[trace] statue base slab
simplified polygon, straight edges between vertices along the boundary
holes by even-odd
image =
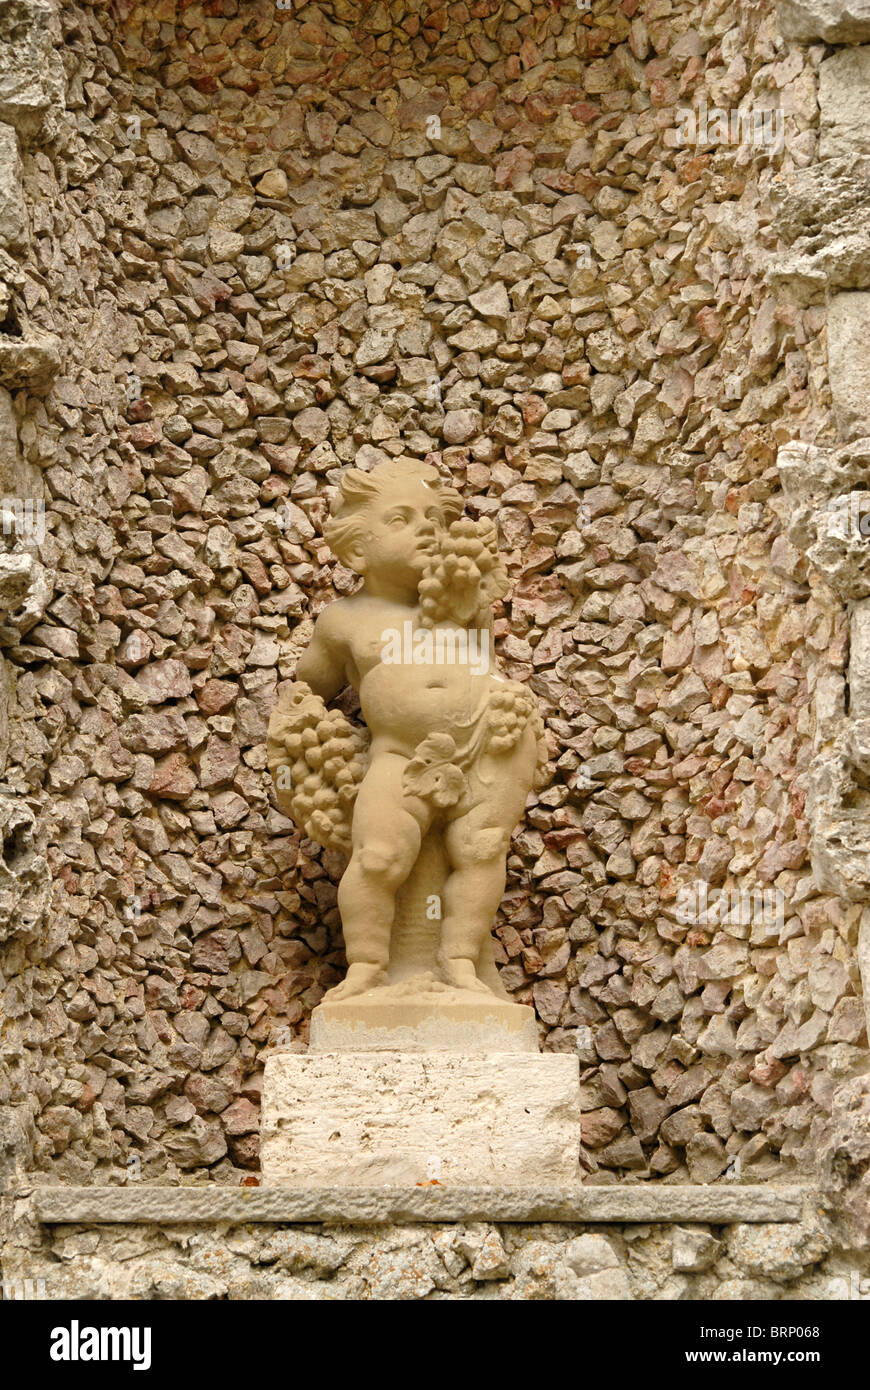
[[[462,1054],[521,1053],[539,1055],[538,1032],[534,1009],[488,994],[453,988],[429,978],[418,978],[384,986],[344,1000],[325,1000],[312,1013],[310,1032],[311,1053],[446,1052]]]
[[[570,1054],[527,1054],[381,1053],[274,1054],[266,1061],[262,1095],[261,1128],[261,1174],[265,1185],[348,1187],[367,1185],[403,1186],[428,1183],[521,1185],[579,1181],[580,1105],[578,1060]]]

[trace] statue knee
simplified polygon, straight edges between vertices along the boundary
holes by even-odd
[[[366,875],[376,879],[385,886],[391,888],[398,887],[406,877],[407,871],[405,863],[405,857],[400,848],[388,845],[384,842],[373,841],[364,845],[359,852],[359,866]]]
[[[507,854],[510,842],[510,832],[500,827],[489,827],[471,832],[457,844],[458,855],[461,862],[468,865],[484,863],[497,860]]]

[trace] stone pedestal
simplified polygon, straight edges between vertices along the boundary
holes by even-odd
[[[578,1060],[569,1054],[460,1054],[448,1052],[404,1053],[378,1051],[273,1055],[266,1062],[262,1096],[261,1141],[262,1182],[268,1185],[354,1187],[370,1185],[408,1186],[434,1180],[445,1184],[522,1186],[579,1180],[580,1105]]]
[[[323,1003],[314,1010],[311,1021],[310,1048],[312,1053],[373,1053],[377,1052],[473,1054],[519,1053],[539,1055],[537,1025],[533,1008],[500,999],[441,986],[437,994],[432,986],[427,993],[417,988],[412,996],[403,997],[401,986],[388,987],[342,1001]]]

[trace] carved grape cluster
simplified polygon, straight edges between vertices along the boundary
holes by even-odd
[[[535,785],[543,785],[548,756],[544,724],[536,698],[527,688],[516,682],[509,682],[493,691],[489,697],[486,745],[488,750],[494,753],[508,752],[515,747],[527,726],[531,725],[535,733],[537,749],[537,765]]]
[[[478,520],[462,517],[453,522],[440,537],[419,587],[421,621],[425,627],[433,627],[440,622],[451,621],[467,625],[484,609],[487,614],[492,603],[507,592],[506,572],[498,554],[496,526],[489,518]]]
[[[281,699],[270,720],[268,748],[269,764],[280,806],[308,836],[327,848],[351,852],[351,813],[358,789],[368,765],[368,739],[337,710],[329,710],[304,682],[296,682]]]
[[[524,687],[511,683],[491,692],[489,704],[488,735],[488,748],[494,752],[506,752],[514,747],[532,716],[536,701]]]

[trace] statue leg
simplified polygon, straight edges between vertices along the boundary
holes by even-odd
[[[444,841],[451,870],[445,884],[439,961],[446,981],[458,987],[493,992],[478,976],[476,966],[482,950],[488,943],[492,922],[505,890],[506,860],[512,830],[521,817],[534,773],[536,752],[534,735],[527,729],[516,750],[506,756],[486,758],[478,776],[470,777],[473,808],[447,825]]]
[[[327,993],[326,998],[336,1000],[356,995],[385,982],[395,910],[396,892],[408,877],[419,853],[423,830],[403,800],[401,782],[406,759],[393,754],[382,754],[373,760],[359,790],[354,809],[352,832],[353,852],[338,889],[338,900],[349,967],[345,980]]]

